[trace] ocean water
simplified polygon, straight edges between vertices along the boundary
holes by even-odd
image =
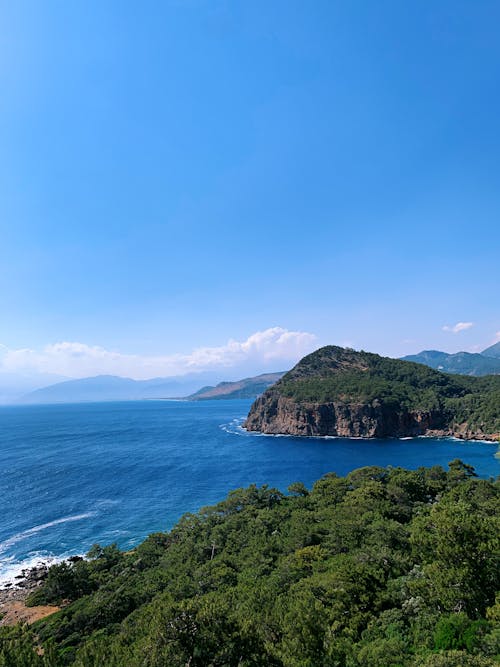
[[[474,466],[480,477],[500,475],[500,462],[495,444],[447,439],[364,440],[332,438],[299,438],[246,433],[240,426],[252,402],[245,400],[194,402],[146,401],[0,407],[0,583],[13,578],[21,569],[41,560],[49,561],[87,552],[93,543],[108,544],[116,541],[121,548],[130,548],[152,532],[169,529],[183,514],[223,499],[230,490],[253,483],[273,485],[284,491],[292,481],[302,481],[308,486],[325,473],[334,471],[341,475],[364,465],[401,466],[414,469],[422,465],[446,464],[457,457]]]

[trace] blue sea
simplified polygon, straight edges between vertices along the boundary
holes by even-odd
[[[94,543],[107,544],[114,542],[124,549],[134,546],[151,532],[169,530],[182,515],[223,499],[230,490],[252,484],[268,484],[284,491],[291,482],[302,481],[308,486],[325,473],[334,471],[342,475],[357,467],[369,465],[416,467],[438,464],[445,466],[452,459],[459,458],[474,466],[480,477],[500,475],[500,462],[495,444],[444,439],[367,440],[327,438],[300,438],[246,433],[240,426],[252,402],[245,400],[190,402],[159,400],[35,406],[0,407],[0,582],[12,580],[19,571],[40,561],[50,562],[75,554],[85,554]]]

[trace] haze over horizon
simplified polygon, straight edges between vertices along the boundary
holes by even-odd
[[[223,346],[198,348],[187,354],[176,354],[153,356],[124,354],[107,350],[101,347],[67,342],[47,346],[39,351],[26,349],[10,350],[3,345],[0,349],[0,384],[25,387],[26,391],[64,380],[84,378],[101,375],[110,375],[139,380],[146,380],[164,377],[178,377],[198,374],[210,382],[218,382],[224,380],[234,380],[263,373],[289,369],[305,355],[320,347],[317,337],[312,333],[288,331],[279,327],[275,327],[255,333],[242,342],[230,340]],[[461,327],[459,322],[454,328],[455,334],[470,327]],[[498,342],[500,338],[498,334],[492,342]],[[471,351],[477,351],[478,345]]]
[[[0,379],[12,381],[111,374],[141,379],[217,369],[231,375],[283,370],[317,347],[331,343],[398,357],[426,349],[480,351],[500,339],[498,284],[500,140],[500,44],[496,36],[500,8],[490,3],[440,2],[431,6],[419,5],[281,1],[264,4],[197,1],[157,3],[140,11],[130,3],[35,3],[24,1],[0,6],[0,83],[0,227]]]

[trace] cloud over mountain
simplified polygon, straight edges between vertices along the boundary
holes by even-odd
[[[34,372],[55,373],[75,378],[101,374],[108,374],[143,379],[159,376],[181,375],[188,372],[209,370],[219,367],[225,368],[250,366],[259,369],[273,363],[284,368],[294,363],[303,356],[314,349],[316,336],[308,332],[292,331],[279,327],[273,327],[262,331],[255,332],[244,341],[230,340],[225,344],[218,347],[198,347],[188,354],[152,355],[134,355],[113,351],[97,345],[92,346],[85,343],[65,341],[47,345],[42,349],[37,350],[28,348],[10,349],[4,346],[0,347],[0,370],[12,372]]]

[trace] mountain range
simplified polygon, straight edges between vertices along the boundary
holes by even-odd
[[[179,398],[196,401],[214,399],[247,398],[254,399],[283,376],[285,372],[266,373],[251,377],[221,382],[220,371],[218,378],[215,372],[202,372],[179,376],[141,380],[108,375],[102,375],[80,379],[65,379],[57,376],[41,375],[33,388],[24,378],[14,378],[5,374],[5,389],[3,388],[0,374],[0,403],[14,402],[24,404],[36,404],[70,402]],[[404,357],[401,360],[416,362],[447,373],[477,376],[492,374],[500,374],[500,341],[479,353],[460,352],[452,354],[435,350],[425,350],[417,354]],[[51,384],[46,384],[52,380],[64,380]]]
[[[435,350],[426,350],[414,355],[409,355],[402,358],[403,360],[416,362],[444,372],[476,376],[492,374],[500,374],[500,341],[479,353],[460,352],[452,354]]]
[[[69,380],[41,388],[26,394],[15,402],[24,404],[35,404],[71,402],[90,402],[97,401],[154,399],[182,397],[197,391],[201,386],[214,379],[214,373],[193,373],[184,376],[138,380],[109,375],[102,375],[86,378]]]
[[[231,382],[221,382],[215,385],[205,383],[214,381],[214,373],[195,373],[183,376],[145,380],[137,380],[109,375],[105,375],[64,381],[29,392],[15,402],[25,404],[41,404],[70,402],[93,402],[104,401],[179,398],[195,401],[213,399],[246,398],[255,398],[282,376],[284,372],[279,373],[268,373]]]

